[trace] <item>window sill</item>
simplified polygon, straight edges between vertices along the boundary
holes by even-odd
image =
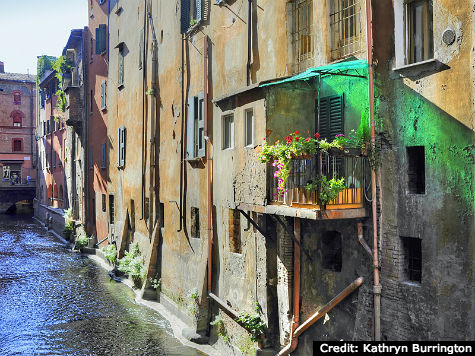
[[[118,86],[118,90],[122,90],[124,88],[124,84],[119,84]]]
[[[201,162],[204,157],[195,157],[193,158],[186,158],[185,161],[192,163],[194,163]]]
[[[187,37],[189,35],[193,35],[195,31],[199,28],[202,22],[202,20],[190,26],[186,32]]]
[[[404,280],[400,282],[402,283],[401,284],[411,287],[418,287],[418,288],[422,287],[420,282]]]
[[[102,111],[104,112],[107,111],[107,107],[102,107],[101,110]]]
[[[436,64],[437,62],[438,61],[434,58],[431,59],[419,62],[409,64],[398,67],[393,68],[393,71],[402,71],[415,68],[421,67],[427,65]]]

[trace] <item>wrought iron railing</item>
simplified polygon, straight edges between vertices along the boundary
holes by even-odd
[[[350,156],[320,151],[316,155],[309,157],[301,157],[292,159],[290,175],[286,183],[286,188],[287,192],[281,197],[278,193],[278,178],[274,177],[275,167],[268,165],[268,171],[269,201],[294,206],[300,206],[310,208],[315,208],[319,205],[318,200],[317,191],[313,190],[307,190],[305,186],[324,175],[329,180],[333,178],[338,179],[344,178],[345,189],[338,194],[337,198],[333,200],[326,205],[326,209],[333,209],[358,208],[364,206],[364,197],[369,190],[369,185],[370,181],[368,177],[370,171],[367,158],[362,156]]]

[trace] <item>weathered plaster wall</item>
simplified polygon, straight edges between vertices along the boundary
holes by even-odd
[[[434,50],[436,63],[396,71],[392,71],[394,64],[394,49],[387,44],[386,32],[374,32],[378,63],[377,72],[381,100],[380,115],[383,119],[383,148],[381,157],[382,221],[382,337],[389,340],[412,339],[452,340],[473,338],[474,262],[474,226],[473,213],[474,199],[473,66],[473,8],[468,2],[434,0]],[[422,283],[409,283],[404,280],[400,236],[420,238],[422,242]],[[425,146],[425,194],[413,195],[407,193],[407,146]],[[391,24],[393,13],[386,8],[392,5],[387,1],[375,9],[377,21]],[[456,32],[456,42],[447,46],[442,40],[442,33],[448,27]]]

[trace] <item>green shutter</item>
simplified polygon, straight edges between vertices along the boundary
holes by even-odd
[[[195,0],[196,2],[196,14],[195,19],[197,23],[201,22],[201,21],[203,17],[203,0]]]
[[[190,0],[181,0],[181,33],[186,33],[186,32],[190,26]]]
[[[101,109],[104,109],[106,106],[106,80],[103,80],[101,84]]]
[[[197,115],[197,97],[196,96],[188,98],[188,104],[187,127],[187,157],[188,159],[196,157],[195,144],[195,119]]]
[[[317,117],[316,126],[317,130],[320,134],[322,139],[326,139],[331,142],[337,134],[344,134],[344,96],[336,96],[332,96],[326,97],[320,99],[320,124],[318,130],[318,119]]]
[[[106,48],[107,28],[105,24],[101,24],[97,29],[96,27],[96,54],[100,54],[104,52]]]
[[[198,96],[198,103],[197,128],[196,132],[197,136],[196,138],[197,144],[197,157],[204,157],[206,154],[206,149],[204,135],[205,112],[204,111],[204,94],[202,91]]]

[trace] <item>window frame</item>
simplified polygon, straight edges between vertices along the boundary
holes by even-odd
[[[288,29],[290,32],[290,46],[292,54],[292,63],[295,67],[294,72],[299,72],[312,66],[313,63],[315,39],[314,32],[313,9],[314,5],[313,0],[294,0],[288,3],[288,14],[290,22]],[[306,45],[302,47],[302,43],[306,43]]]
[[[362,51],[362,47],[361,42],[362,42],[363,20],[362,22],[361,0],[330,0],[329,8],[330,14],[329,24],[330,40],[330,60],[333,61],[351,56]],[[355,31],[349,36],[347,36],[346,29],[350,32]],[[343,3],[346,2],[352,1],[351,5]],[[349,26],[353,22],[354,26]]]
[[[223,113],[222,117],[221,118],[221,127],[222,125],[221,132],[222,138],[221,142],[221,146],[222,150],[230,150],[234,149],[234,145],[235,143],[234,139],[235,127],[234,116],[234,112],[230,112],[228,113]],[[232,118],[232,119],[229,132],[230,135],[229,140],[229,146],[226,146],[226,119],[228,118]]]
[[[254,148],[255,146],[255,120],[254,109],[252,106],[251,108],[247,108],[243,110],[243,115],[244,119],[243,126],[244,131],[243,135],[244,141],[244,148]],[[252,126],[251,141],[252,142],[248,143],[248,113],[252,113]]]
[[[404,39],[405,43],[404,48],[404,52],[405,64],[408,65],[420,63],[434,58],[434,32],[433,9],[433,5],[432,0],[404,0]],[[416,45],[413,38],[415,34],[413,25],[414,21],[414,14],[410,11],[412,7],[414,7],[416,3],[424,4],[424,11],[428,11],[427,16],[422,25],[424,34],[426,34],[423,41],[424,45],[422,49],[424,53],[424,58],[417,60],[416,57]],[[427,40],[426,36],[430,38]],[[429,15],[432,17],[429,19]]]
[[[125,71],[124,66],[125,68],[124,46],[124,44],[122,41],[118,46],[118,89],[123,88],[124,84],[124,75]]]
[[[23,142],[23,138],[12,138],[12,152],[23,152],[24,150]],[[19,149],[17,149],[18,147],[16,146],[19,142]]]

